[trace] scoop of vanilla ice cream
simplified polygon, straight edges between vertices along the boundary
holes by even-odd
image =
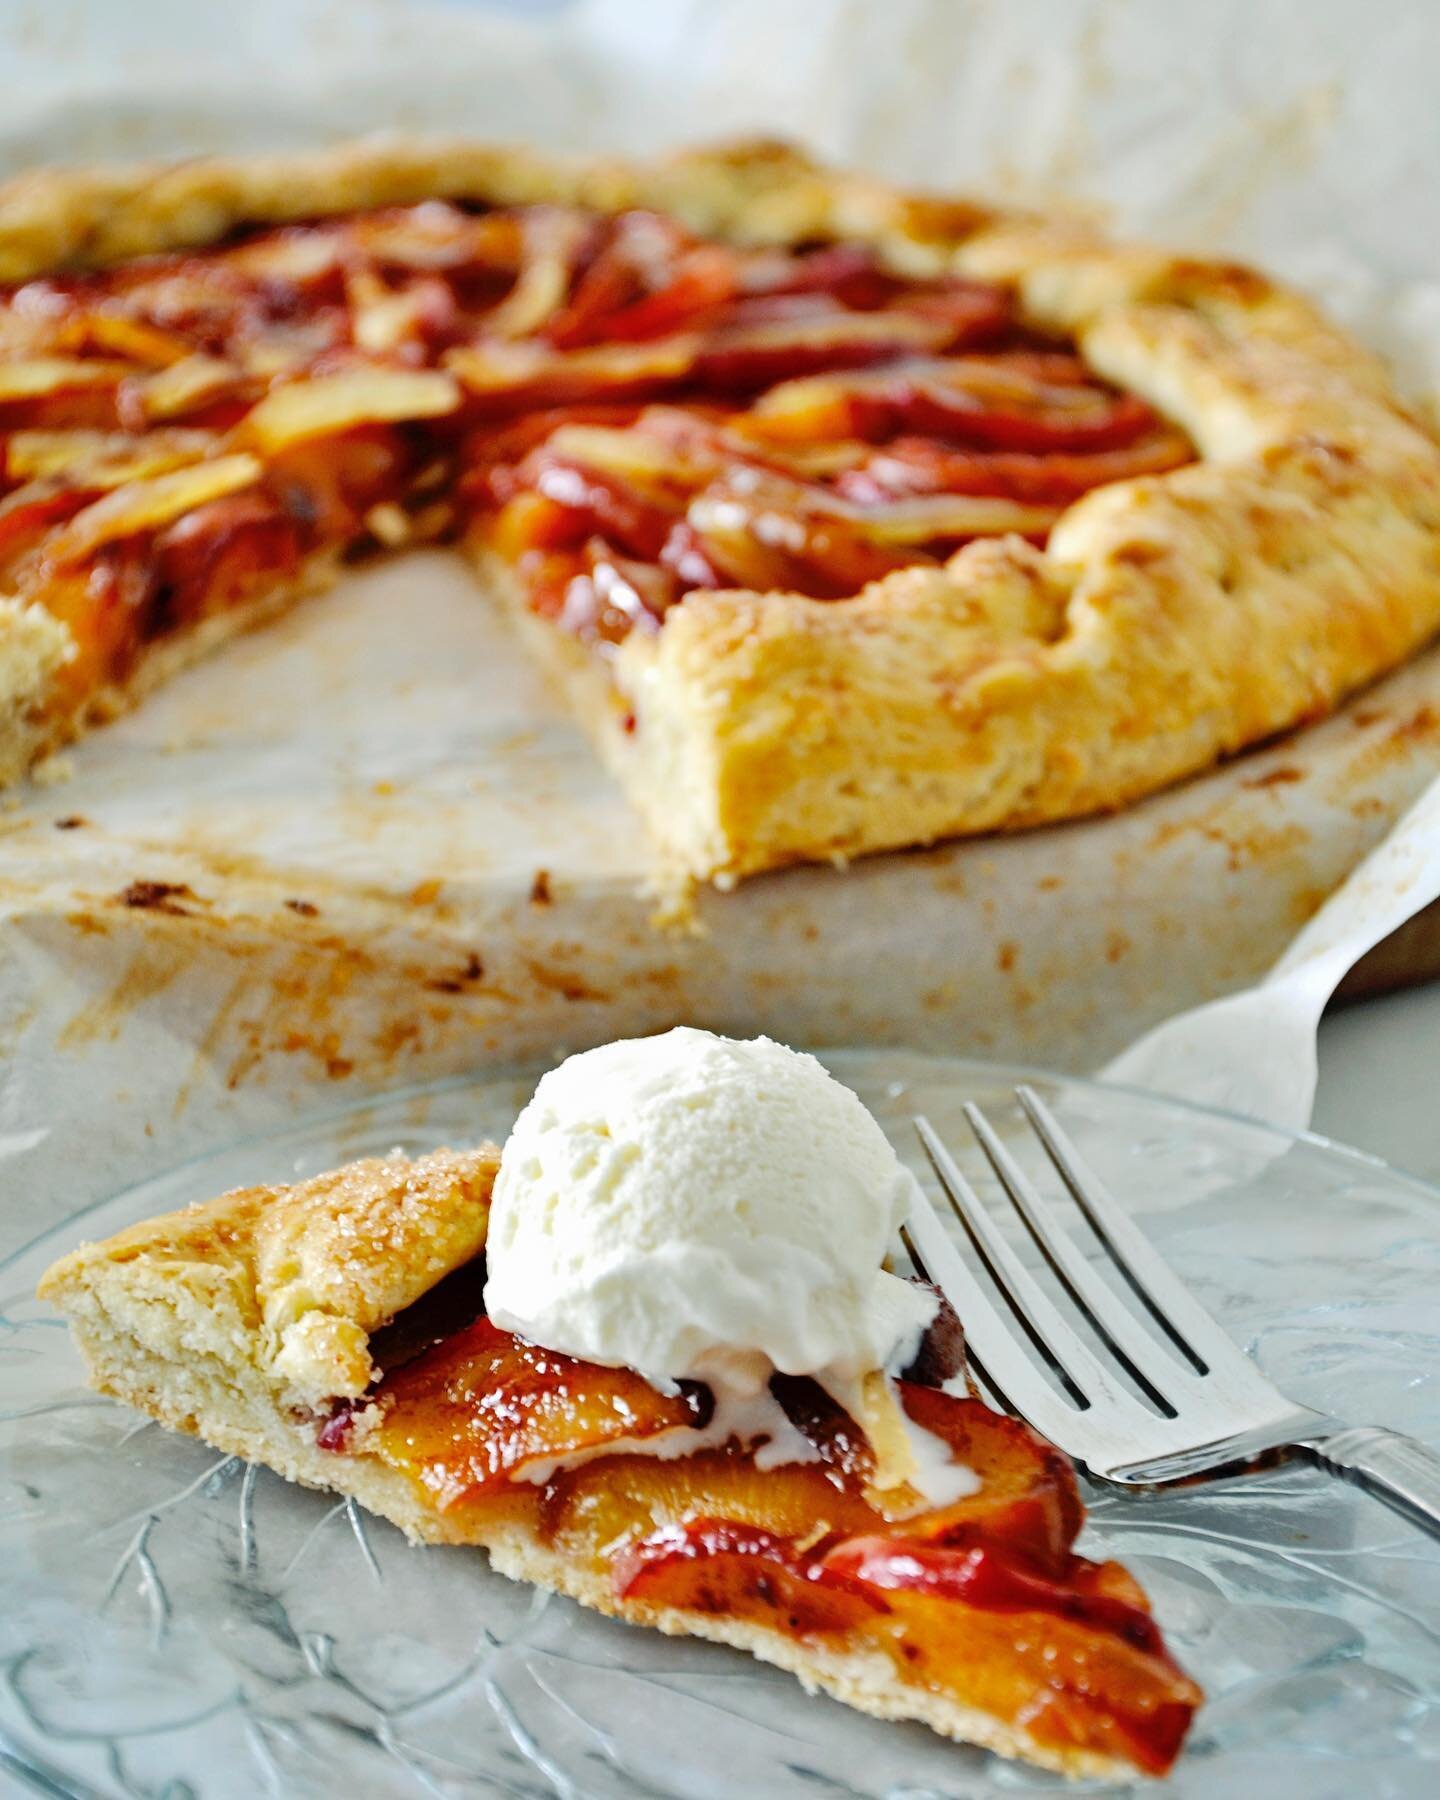
[[[843,1384],[909,1356],[935,1311],[934,1296],[882,1270],[882,1258],[908,1210],[912,1179],[863,1104],[813,1058],[764,1038],[744,1042],[682,1027],[654,1037],[616,1042],[572,1057],[542,1079],[504,1148],[488,1229],[486,1307],[494,1322],[546,1346],[596,1362],[633,1368],[657,1382],[692,1376],[737,1391],[758,1391],[773,1371],[827,1376]]]

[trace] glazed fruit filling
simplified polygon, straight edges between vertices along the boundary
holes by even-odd
[[[30,281],[0,296],[0,582],[63,616],[79,645],[59,698],[75,700],[124,677],[147,641],[285,584],[311,559],[463,533],[516,565],[530,606],[602,647],[655,624],[691,589],[776,588],[836,599],[901,566],[936,562],[974,537],[1012,532],[1040,542],[1064,506],[1097,484],[1172,468],[1193,455],[1187,440],[1141,401],[1104,385],[1069,347],[1026,330],[1005,290],[953,276],[903,278],[857,244],[742,249],[701,241],[662,215],[635,210],[612,217],[551,205],[477,211],[434,202],[250,234],[207,252],[148,258],[94,275]]]
[[[901,1679],[1015,1723],[1041,1742],[1113,1754],[1159,1773],[1175,1758],[1199,1693],[1170,1659],[1140,1591],[1119,1564],[1089,1562],[1072,1551],[1083,1514],[1069,1463],[1025,1428],[975,1402],[909,1381],[900,1384],[904,1408],[980,1477],[980,1491],[941,1509],[872,1485],[873,1456],[861,1430],[810,1380],[776,1377],[774,1393],[814,1449],[815,1459],[760,1470],[740,1443],[670,1457],[645,1453],[645,1441],[709,1420],[710,1395],[692,1384],[666,1396],[632,1372],[601,1367],[545,1350],[480,1318],[379,1348],[388,1372],[364,1402],[339,1406],[318,1432],[323,1448],[375,1457],[411,1481],[454,1538],[483,1537],[486,1523],[521,1518],[543,1543],[600,1577],[626,1604],[748,1621],[812,1645],[882,1653]]]

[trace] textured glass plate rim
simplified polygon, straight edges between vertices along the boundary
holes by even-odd
[[[843,1080],[848,1068],[889,1060],[908,1085],[941,1081],[953,1091],[979,1088],[992,1095],[1025,1078],[1099,1103],[1136,1107],[1143,1115],[1185,1126],[1197,1138],[1243,1131],[1257,1149],[1268,1142],[1274,1157],[1296,1144],[1345,1170],[1428,1208],[1440,1209],[1440,1190],[1368,1153],[1334,1143],[1314,1133],[1290,1131],[1218,1109],[1201,1107],[1141,1089],[1072,1077],[1029,1066],[988,1062],[878,1046],[821,1048],[815,1053],[834,1064]],[[218,1145],[86,1205],[36,1235],[0,1263],[1,1276],[28,1260],[75,1241],[85,1218],[125,1203],[128,1217],[144,1217],[146,1194],[193,1175],[202,1183],[206,1167],[239,1158],[283,1153],[328,1130],[343,1140],[345,1123],[377,1114],[377,1127],[385,1132],[398,1110],[470,1091],[517,1090],[548,1066],[540,1061],[529,1062],[396,1089],[320,1110],[278,1130],[254,1132]],[[89,1790],[69,1787],[70,1772],[33,1763],[0,1742],[0,1775],[8,1768],[54,1794]],[[435,1130],[423,1115],[395,1125],[396,1137]],[[1008,1792],[1014,1767],[987,1761],[986,1770],[998,1771]],[[1421,1766],[1407,1756],[1398,1773]],[[985,1793],[998,1792],[983,1774],[981,1780]],[[965,1794],[981,1791],[967,1784]],[[899,1788],[897,1794],[923,1791]],[[1208,1772],[1221,1773],[1207,1761]]]

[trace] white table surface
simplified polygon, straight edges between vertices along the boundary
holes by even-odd
[[[1440,983],[1348,1006],[1326,1016],[1319,1035],[1320,1077],[1312,1128],[1322,1135],[1378,1155],[1394,1165],[1440,1185]]]

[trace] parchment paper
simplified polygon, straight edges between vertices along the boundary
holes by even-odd
[[[348,1094],[551,1052],[681,1019],[808,1042],[885,1041],[1091,1068],[1159,1018],[1254,980],[1440,768],[1440,655],[1425,656],[1329,722],[1111,820],[762,879],[702,905],[703,937],[663,937],[650,926],[640,829],[459,564],[437,552],[373,567],[187,676],[75,752],[70,781],[22,791],[0,822],[0,1137],[24,1153],[7,1223],[40,1216],[213,1142]],[[12,16],[0,63],[17,101],[0,134],[0,163],[287,143],[396,123],[626,150],[764,128],[907,179],[1102,206],[1121,228],[1246,254],[1309,284],[1399,360],[1418,395],[1440,369],[1435,28],[1398,7],[1313,4],[1298,32],[1292,7],[1128,5],[890,0],[886,7],[765,0],[579,4],[533,22],[476,11],[363,4],[248,7],[242,38],[211,9],[154,4],[112,9],[97,4]]]

